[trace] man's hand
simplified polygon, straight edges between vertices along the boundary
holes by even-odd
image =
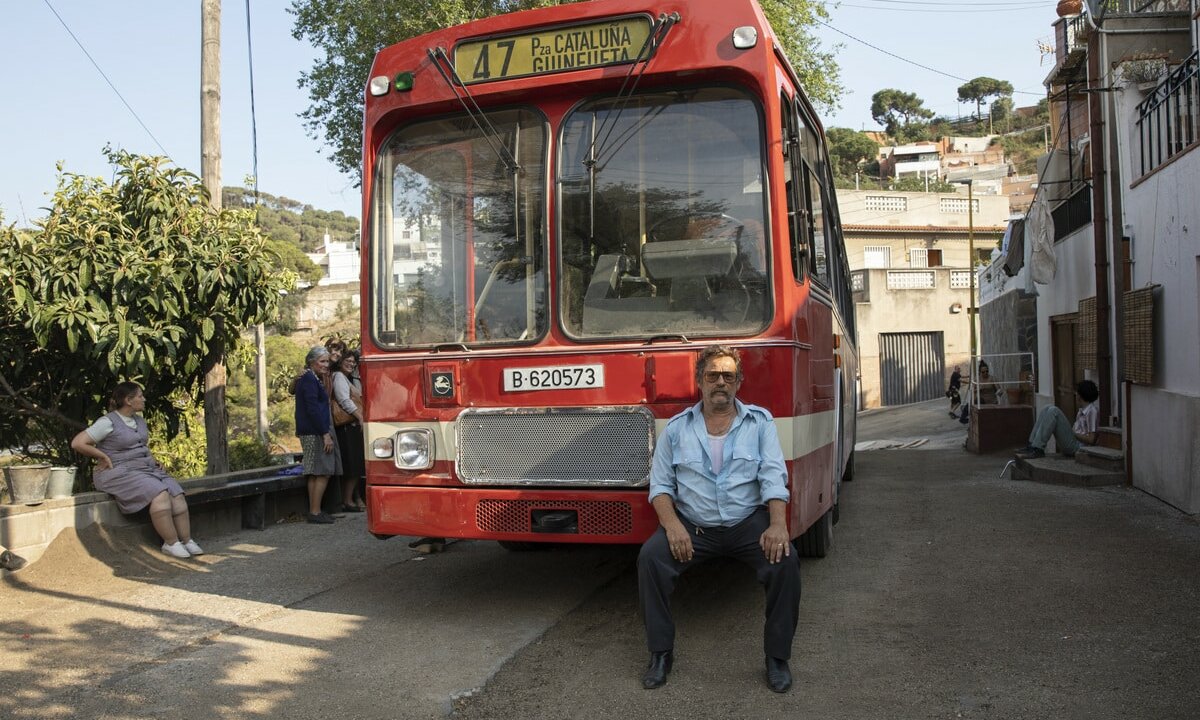
[[[792,548],[786,524],[773,522],[760,538],[760,545],[769,563],[774,564],[780,562],[784,557],[789,556]]]
[[[691,561],[694,555],[694,550],[690,535],[681,522],[677,522],[664,526],[665,535],[672,555],[677,561],[682,563]]]

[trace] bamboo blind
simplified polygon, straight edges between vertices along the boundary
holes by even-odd
[[[1149,384],[1153,383],[1154,358],[1154,312],[1155,308],[1154,291],[1158,286],[1151,286],[1124,293],[1122,313],[1123,331],[1123,348],[1124,358],[1122,379],[1129,382],[1141,384]]]

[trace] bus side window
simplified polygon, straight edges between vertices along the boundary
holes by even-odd
[[[805,127],[803,131],[805,148],[804,160],[810,217],[811,239],[811,248],[810,259],[812,276],[827,287],[831,287],[829,246],[831,238],[827,222],[833,218],[829,210],[829,196],[820,159],[822,151],[818,136],[810,127]]]
[[[786,93],[782,93],[780,106],[781,110],[781,146],[784,164],[785,189],[788,223],[788,229],[794,278],[799,282],[804,280],[807,232],[801,193],[801,184],[798,180],[802,161],[796,122],[796,110],[793,101]]]

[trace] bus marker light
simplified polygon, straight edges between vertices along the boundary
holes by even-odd
[[[394,83],[395,89],[399,92],[406,92],[412,90],[414,85],[414,77],[412,72],[403,72],[396,75]]]
[[[380,459],[384,459],[392,457],[394,452],[393,447],[393,442],[392,438],[382,438],[372,441],[372,451],[375,457]]]
[[[758,39],[758,33],[756,28],[752,26],[743,26],[735,29],[733,33],[732,39],[734,47],[738,49],[749,49],[756,46]]]
[[[386,76],[377,76],[371,78],[369,82],[369,90],[371,95],[376,96],[381,96],[387,94],[390,88],[389,78]]]
[[[395,435],[395,463],[398,468],[409,470],[418,470],[431,468],[433,464],[433,438],[432,433],[429,429],[419,428],[398,431]]]

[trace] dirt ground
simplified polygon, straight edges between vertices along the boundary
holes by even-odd
[[[1140,492],[1120,487],[1089,489],[1016,482],[998,476],[1006,457],[969,455],[961,447],[964,430],[933,403],[863,414],[858,441],[880,449],[859,451],[857,479],[843,487],[841,517],[829,557],[802,561],[804,592],[792,663],[797,686],[784,696],[764,687],[761,651],[762,594],[750,573],[737,564],[712,563],[685,575],[674,601],[679,630],[676,666],[665,688],[645,692],[638,683],[646,658],[636,604],[635,547],[578,547],[510,554],[492,543],[460,541],[439,555],[416,555],[401,538],[380,542],[369,536],[359,515],[326,527],[290,523],[203,541],[210,554],[188,562],[167,559],[140,537],[111,537],[102,530],[59,537],[39,562],[0,581],[0,717],[9,718],[547,718],[647,717],[676,718],[1195,718],[1200,659],[1200,523]]]

